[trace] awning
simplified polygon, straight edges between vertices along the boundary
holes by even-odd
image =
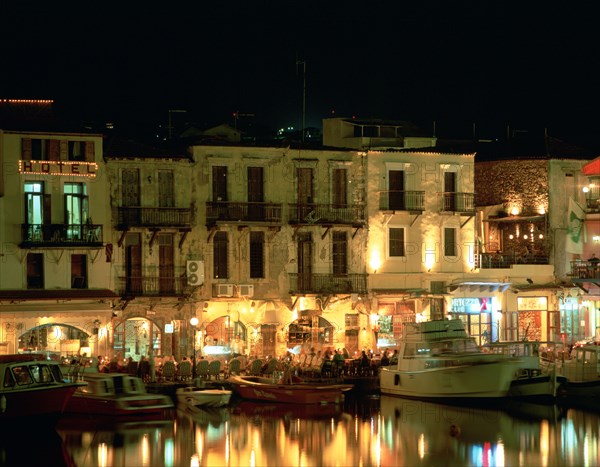
[[[109,289],[32,289],[26,290],[18,289],[16,290],[0,290],[0,301],[4,300],[27,301],[56,300],[66,300],[115,299],[120,297]]]
[[[450,284],[446,287],[451,294],[457,292],[464,293],[471,292],[486,293],[505,292],[510,287],[511,283],[509,282],[497,282],[477,281],[479,282],[471,281],[463,282]]]
[[[595,159],[589,163],[583,166],[582,171],[584,175],[596,175],[600,176],[600,158]]]
[[[535,216],[510,216],[499,218],[494,218],[484,219],[483,222],[498,223],[508,223],[527,222],[540,221],[545,220],[545,215],[537,215]]]

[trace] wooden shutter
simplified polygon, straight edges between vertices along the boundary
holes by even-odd
[[[22,152],[21,156],[22,160],[31,160],[32,158],[32,142],[31,138],[22,138],[21,141],[21,152]]]

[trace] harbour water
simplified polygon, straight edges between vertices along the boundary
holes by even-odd
[[[224,409],[190,411],[181,406],[157,420],[120,420],[64,417],[53,431],[22,434],[13,442],[3,441],[0,447],[0,465],[39,465],[30,463],[38,456],[44,465],[89,467],[104,466],[465,466],[600,466],[600,411],[516,402],[497,407],[481,406],[455,406],[409,400],[393,396],[349,396],[343,405],[311,406],[280,405],[239,401]]]

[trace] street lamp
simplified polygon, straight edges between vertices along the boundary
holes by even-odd
[[[198,322],[198,318],[194,316],[190,319],[190,323],[192,326],[194,331],[193,336],[193,352],[192,373],[192,377],[194,381],[196,377],[196,335]]]

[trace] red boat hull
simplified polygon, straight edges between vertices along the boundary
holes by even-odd
[[[67,403],[72,396],[78,386],[76,384],[70,385],[65,384],[52,387],[34,387],[30,389],[22,389],[18,391],[10,391],[2,392],[1,397],[5,398],[5,402],[2,402],[3,410],[0,410],[0,422],[7,420],[28,420],[35,419],[37,422],[43,420],[47,421],[51,423],[57,421],[63,413]]]

